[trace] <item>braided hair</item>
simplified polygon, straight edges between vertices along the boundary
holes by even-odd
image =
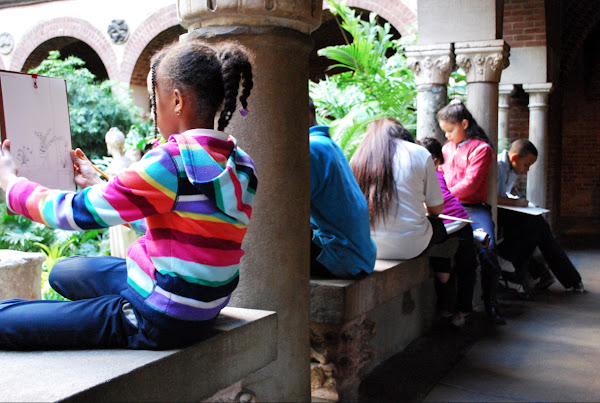
[[[152,92],[154,111],[155,131],[157,118],[156,113],[156,97],[155,88],[157,79],[168,91],[178,87],[182,91],[192,93],[195,97],[198,117],[204,120],[214,120],[218,110],[222,108],[218,123],[218,130],[223,131],[229,123],[236,108],[239,89],[241,82],[242,90],[239,99],[243,109],[239,112],[246,113],[248,105],[247,100],[253,87],[251,63],[247,50],[240,45],[232,42],[228,42],[214,46],[200,40],[194,40],[175,42],[167,46],[155,54],[151,60]]]

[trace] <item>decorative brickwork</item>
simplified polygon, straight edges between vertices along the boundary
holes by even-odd
[[[22,71],[29,57],[39,46],[52,39],[60,37],[69,37],[77,39],[83,42],[93,49],[102,62],[105,68],[109,79],[116,79],[119,71],[115,54],[107,36],[88,22],[82,19],[70,17],[62,17],[40,22],[27,32],[16,45],[14,53],[10,63],[10,70],[18,71]]]
[[[162,8],[155,12],[142,23],[132,34],[125,45],[124,58],[121,67],[121,73],[119,77],[121,81],[135,85],[141,85],[145,86],[148,69],[149,58],[154,50],[158,50],[164,44],[176,39],[180,33],[186,32],[179,24],[175,2],[173,4]],[[161,39],[157,39],[164,31],[176,27],[171,33],[176,37],[166,36]]]
[[[417,15],[411,10],[400,0],[348,0],[346,4],[351,7],[361,8],[369,11],[373,11],[386,20],[400,32],[403,37],[417,32]]]
[[[150,59],[155,52],[159,50],[164,46],[174,41],[178,40],[179,36],[186,32],[184,28],[178,25],[166,30],[160,33],[149,42],[140,55],[134,68],[133,73],[129,82],[130,85],[146,86],[146,81],[150,66]]]
[[[546,24],[544,0],[505,0],[504,5],[503,37],[509,44],[512,48],[525,47],[546,46]]]
[[[87,44],[75,38],[69,37],[57,37],[49,40],[38,46],[29,56],[22,67],[21,71],[26,72],[30,69],[39,65],[43,60],[47,58],[50,51],[55,50],[59,50],[62,58],[73,55],[85,61],[85,67],[93,73],[99,81],[107,79],[108,75],[105,67],[102,61],[95,51]]]

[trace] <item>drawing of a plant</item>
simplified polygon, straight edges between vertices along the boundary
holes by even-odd
[[[28,146],[22,146],[17,150],[16,157],[17,161],[19,165],[24,166],[28,165],[31,161],[31,157],[32,151]]]
[[[44,159],[48,159],[47,153],[49,149],[52,144],[59,140],[59,137],[55,136],[51,137],[52,133],[52,129],[48,129],[45,134],[40,131],[34,131],[35,136],[39,138],[39,148],[40,158]]]

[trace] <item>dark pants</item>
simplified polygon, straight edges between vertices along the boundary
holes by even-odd
[[[582,280],[580,275],[562,248],[555,239],[547,222],[542,215],[531,215],[504,209],[498,209],[498,225],[503,231],[503,242],[498,246],[499,254],[513,264],[518,275],[523,276],[529,267],[529,263],[535,249],[539,248],[547,264],[560,283],[566,288],[574,287]]]
[[[129,306],[128,300],[119,294],[127,287],[126,264],[124,259],[112,257],[72,257],[60,261],[53,267],[50,278],[51,286],[62,295],[73,301],[34,301],[15,299],[0,302],[0,349],[21,350],[44,349],[130,348],[135,349],[162,349],[183,346],[206,337],[215,320],[200,324],[193,323],[193,332],[175,331],[157,328],[140,314],[135,313],[135,325],[126,317],[122,307]]]
[[[451,238],[457,238],[459,242],[458,250],[454,256],[455,262],[455,270],[448,284],[448,288],[454,289],[454,281],[456,281],[456,311],[467,313],[472,311],[472,306],[473,294],[476,276],[477,263],[476,252],[473,237],[473,231],[470,225],[467,225],[453,233],[447,235]],[[435,257],[431,257],[430,261],[435,272],[450,272],[451,263],[451,259]],[[443,287],[446,286],[435,283],[440,290],[438,294],[444,293]]]
[[[310,275],[311,277],[328,279],[341,278],[335,275],[327,269],[328,268],[317,260],[318,256],[321,254],[322,250],[319,246],[314,243],[311,238],[310,261]],[[343,278],[358,280],[366,277],[369,274],[365,272],[361,272],[353,276],[349,275]],[[312,233],[311,236],[312,239]]]
[[[490,206],[481,203],[479,204],[463,204],[471,220],[475,222],[471,224],[473,231],[481,227],[490,237],[490,242],[488,247],[484,248],[479,245],[476,246],[477,254],[481,268],[482,299],[486,307],[497,305],[497,297],[498,283],[501,271],[497,256],[495,235],[494,232],[494,224],[492,219]]]

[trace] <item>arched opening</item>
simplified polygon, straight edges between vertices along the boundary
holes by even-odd
[[[335,63],[328,59],[317,54],[318,50],[329,46],[342,45],[352,41],[352,37],[340,27],[339,18],[335,16],[328,10],[323,10],[322,23],[320,27],[311,34],[314,43],[314,47],[309,58],[309,79],[316,82],[325,78],[326,76],[339,73],[343,70],[337,68],[328,71],[329,66]],[[360,8],[353,8],[358,15],[360,15],[362,20],[368,21],[371,12]],[[391,33],[394,39],[398,39],[402,36],[397,29],[391,26]],[[388,21],[379,16],[378,23],[382,26]]]
[[[108,73],[102,61],[96,52],[91,47],[81,40],[71,37],[55,37],[40,44],[27,58],[21,71],[26,72],[30,69],[39,65],[42,61],[48,57],[48,53],[53,50],[59,50],[62,60],[70,56],[75,56],[85,61],[85,67],[96,76],[96,81],[102,81],[108,79]]]
[[[150,68],[150,59],[155,52],[159,50],[164,46],[174,41],[178,40],[179,36],[187,32],[183,27],[177,25],[163,31],[153,38],[146,46],[140,55],[136,63],[131,77],[130,86],[132,90],[135,104],[141,108],[146,112],[149,112],[149,104],[146,83],[147,76]]]

